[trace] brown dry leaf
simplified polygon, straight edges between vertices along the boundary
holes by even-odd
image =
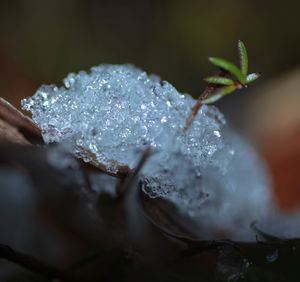
[[[41,131],[37,125],[33,122],[33,120],[26,116],[18,110],[12,105],[4,99],[0,97],[0,117],[7,122],[13,126],[29,133],[41,139]]]
[[[6,122],[4,120],[0,119],[0,143],[9,143],[21,145],[30,145],[29,141],[25,139],[25,138],[17,129]]]
[[[259,93],[251,101],[248,105],[247,115],[248,117],[248,126],[257,143],[260,150],[268,165],[272,178],[274,193],[279,203],[281,209],[285,211],[293,211],[300,207],[300,179],[299,175],[300,169],[300,113],[299,109],[300,101],[299,89],[300,75],[300,67],[290,71],[272,80],[256,90]]]
[[[261,152],[266,160],[273,179],[274,192],[278,200],[281,209],[287,211],[292,211],[299,208],[300,200],[300,179],[299,175],[300,169],[300,125],[299,127],[275,140],[270,144],[265,144]]]
[[[116,173],[109,172],[104,164],[98,162],[95,155],[89,151],[82,148],[80,148],[82,152],[81,155],[82,159],[88,159],[89,161],[90,162],[86,162],[82,160],[81,163],[84,168],[88,170],[99,170],[106,174],[110,175],[117,178],[125,178],[130,172],[131,171],[129,167],[125,165],[120,165],[113,160],[110,162],[116,164],[118,168],[118,172]]]

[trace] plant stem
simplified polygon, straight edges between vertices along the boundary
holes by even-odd
[[[213,91],[220,87],[221,86],[211,83],[209,83],[207,87],[205,89],[201,94],[198,99],[196,103],[193,107],[190,114],[186,120],[186,124],[183,130],[184,131],[186,131],[189,127],[193,121],[201,107],[203,106],[202,101],[208,97]],[[218,67],[215,73],[215,76],[224,77],[227,75],[228,75],[228,71]]]
[[[202,100],[206,99],[210,93],[212,93],[215,88],[216,87],[211,86],[207,86],[200,96],[199,97],[196,103],[193,107],[189,116],[186,120],[186,124],[184,128],[184,131],[186,131],[190,125],[192,123],[198,112],[202,106]]]

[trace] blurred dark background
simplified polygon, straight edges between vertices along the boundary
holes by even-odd
[[[250,59],[250,71],[263,71],[263,81],[297,66],[300,58],[298,43],[300,42],[299,19],[300,2],[295,0],[279,1],[256,1],[252,0],[238,1],[198,1],[194,0],[178,1],[156,0],[134,1],[109,0],[101,1],[58,0],[46,1],[21,0],[17,1],[2,1],[0,11],[0,61],[1,65],[0,78],[0,94],[9,100],[16,102],[15,96],[21,97],[33,94],[37,87],[44,83],[58,83],[70,72],[77,72],[81,70],[87,70],[92,66],[104,63],[132,63],[151,73],[159,74],[164,79],[169,81],[182,92],[187,92],[197,97],[205,85],[202,78],[213,73],[214,69],[207,60],[207,56],[219,56],[237,62],[237,53],[236,44],[238,39],[243,40],[247,47]]]

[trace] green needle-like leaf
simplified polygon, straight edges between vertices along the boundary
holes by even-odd
[[[261,73],[257,72],[258,73],[252,73],[248,75],[247,74],[246,81],[247,84],[252,82],[254,81],[261,76]]]
[[[238,42],[238,48],[240,60],[240,68],[243,75],[246,76],[248,71],[248,58],[246,48],[244,44],[240,39]]]
[[[222,97],[231,93],[236,90],[236,87],[233,85],[229,86],[227,86],[220,89],[213,95],[202,101],[200,102],[203,104],[210,104],[215,102],[222,98]]]
[[[215,102],[222,98],[222,94],[218,93],[218,94],[213,95],[206,99],[201,102],[203,104],[210,104]]]
[[[240,71],[238,67],[233,64],[232,63],[220,58],[212,57],[210,57],[209,60],[215,65],[224,69],[228,71],[232,74],[243,84],[247,83],[246,82],[246,76]]]
[[[204,80],[210,83],[217,84],[226,85],[230,85],[234,84],[234,81],[231,79],[223,77],[213,76],[211,77],[204,78]]]
[[[235,65],[230,62],[223,59],[214,57],[210,57],[209,60],[211,62],[215,65],[225,70],[238,79],[236,80],[221,76],[217,76],[217,75],[205,78],[204,80],[212,84],[225,85],[220,88],[216,86],[215,88],[217,88],[213,95],[201,101],[202,104],[210,104],[217,101],[224,96],[229,94],[236,90],[236,89],[240,89],[247,84],[252,82],[256,80],[261,74],[257,72],[258,73],[252,73],[247,76],[248,68],[248,58],[246,48],[243,42],[240,39],[238,42],[238,46],[240,61],[240,69]]]

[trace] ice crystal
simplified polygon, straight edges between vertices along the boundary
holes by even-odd
[[[196,101],[189,95],[180,93],[169,83],[154,75],[150,75],[131,65],[103,65],[92,68],[90,73],[69,74],[61,88],[54,85],[40,87],[34,96],[22,101],[23,109],[30,111],[34,120],[42,130],[42,134],[46,143],[67,141],[72,143],[75,154],[88,162],[103,164],[110,173],[117,173],[119,167],[125,165],[134,168],[142,152],[150,145],[153,152],[142,172],[143,189],[151,197],[163,197],[172,201],[185,211],[197,217],[204,224],[213,225],[222,230],[239,226],[241,231],[251,220],[264,215],[270,204],[270,194],[267,188],[267,178],[254,151],[240,138],[225,127],[225,119],[216,107],[203,105],[195,119],[187,131],[183,130],[187,118]],[[240,222],[240,209],[247,213],[248,219]]]
[[[216,108],[204,106],[191,127],[185,134],[182,130],[194,101],[189,95],[182,95],[168,82],[161,82],[159,78],[152,75],[148,77],[146,73],[130,65],[117,66],[113,65],[103,65],[91,69],[91,74],[81,72],[77,75],[71,73],[64,81],[65,87],[47,86],[42,86],[32,98],[24,99],[22,103],[24,109],[32,112],[34,121],[41,127],[45,143],[72,140],[76,151],[80,156],[90,152],[85,158],[88,162],[92,155],[98,162],[104,164],[109,171],[115,173],[118,169],[117,165],[127,165],[131,168],[136,164],[136,158],[135,149],[142,149],[150,145],[154,148],[158,149],[172,145],[173,140],[179,140],[180,150],[191,159],[196,166],[206,166],[212,162],[215,153],[223,149],[224,145],[220,137],[220,130],[224,119],[222,115]]]

